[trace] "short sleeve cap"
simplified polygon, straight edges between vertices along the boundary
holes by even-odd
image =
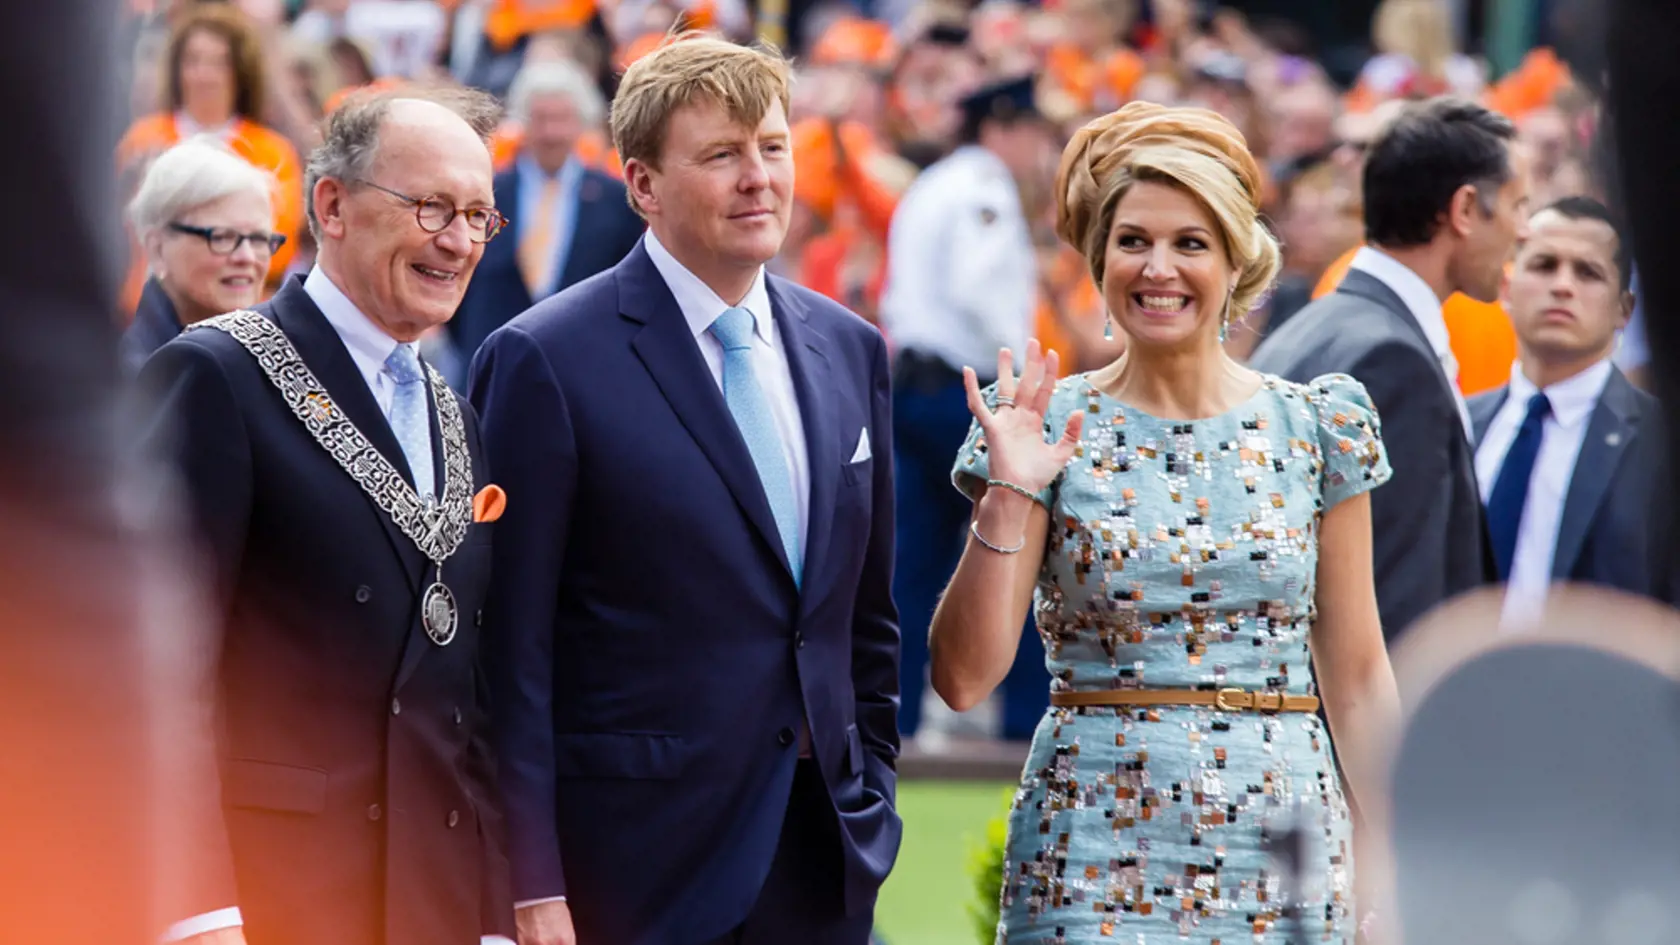
[[[1380,418],[1364,386],[1347,374],[1331,374],[1317,378],[1308,385],[1318,420],[1318,440],[1323,463],[1321,483],[1325,511],[1346,499],[1375,488],[1391,478],[1392,471],[1382,439]]]

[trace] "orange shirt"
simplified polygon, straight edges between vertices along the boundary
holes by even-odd
[[[1509,381],[1511,368],[1517,357],[1516,337],[1506,312],[1499,303],[1485,303],[1455,292],[1443,304],[1443,313],[1453,354],[1459,366],[1458,384],[1462,394],[1467,397],[1502,386]],[[1357,246],[1332,263],[1316,285],[1312,298],[1317,299],[1335,290],[1345,275],[1357,250]]]
[[[305,214],[302,165],[296,150],[289,140],[271,129],[243,118],[235,118],[226,139],[228,147],[252,164],[273,174],[275,181],[273,200],[276,231],[287,236],[287,243],[272,256],[267,279],[272,287],[279,283],[294,255]],[[125,173],[179,142],[181,138],[174,114],[156,113],[138,119],[128,130],[117,147],[118,173]],[[134,311],[145,277],[145,260],[138,246],[132,246],[134,258],[125,283],[124,299],[127,313]]]
[[[594,0],[493,0],[484,22],[484,33],[497,50],[508,50],[523,36],[555,30],[576,29],[585,26],[594,14],[596,6]]]

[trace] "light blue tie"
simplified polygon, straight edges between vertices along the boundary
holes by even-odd
[[[755,318],[747,309],[736,307],[727,309],[708,329],[724,348],[723,385],[725,400],[748,447],[771,507],[797,585],[801,579],[802,561],[799,555],[799,531],[797,502],[791,477],[770,407],[754,370],[750,353]]]
[[[402,344],[397,347],[386,360],[384,370],[396,384],[389,419],[406,458],[419,494],[426,498],[432,497],[434,485],[433,460],[425,377],[414,345]]]

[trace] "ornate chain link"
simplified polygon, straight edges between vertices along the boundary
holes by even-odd
[[[291,409],[319,443],[435,565],[441,566],[463,542],[471,521],[471,481],[470,460],[459,404],[438,371],[426,366],[440,419],[445,463],[444,491],[436,503],[425,500],[388,460],[342,412],[278,326],[256,311],[238,310],[194,324],[187,329],[217,329],[231,336],[250,352]]]

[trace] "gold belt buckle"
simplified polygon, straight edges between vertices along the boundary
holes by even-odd
[[[1243,703],[1248,701],[1248,694],[1245,690],[1238,688],[1225,688],[1217,691],[1214,704],[1217,709],[1228,712],[1241,712],[1249,706]]]

